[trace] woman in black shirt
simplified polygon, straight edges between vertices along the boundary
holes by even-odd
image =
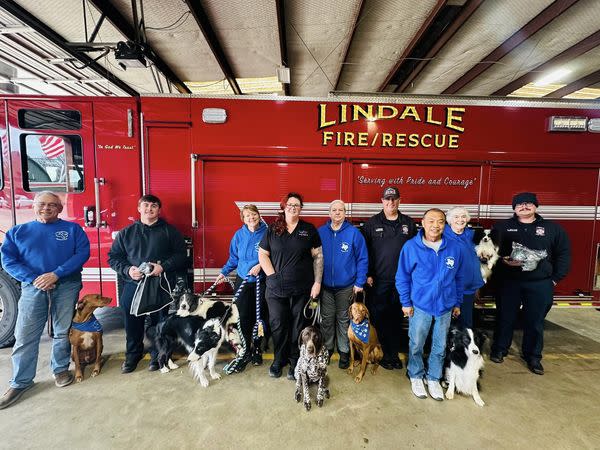
[[[309,297],[316,298],[320,293],[323,268],[323,257],[320,237],[314,226],[300,219],[300,213],[304,203],[300,194],[291,192],[280,202],[282,211],[277,219],[270,227],[260,243],[259,261],[266,276],[266,296],[270,317],[270,324],[274,346],[274,361],[269,370],[269,376],[277,378],[281,376],[283,367],[289,362],[288,379],[294,380],[294,370],[299,355],[298,338],[304,324],[303,309]]]

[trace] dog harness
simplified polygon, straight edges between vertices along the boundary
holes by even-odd
[[[363,343],[367,344],[369,340],[369,322],[366,317],[363,321],[357,324],[351,321],[351,327],[353,332],[358,339]]]
[[[72,322],[72,328],[82,332],[103,332],[102,326],[95,316],[92,314],[90,318],[87,321],[78,323],[79,322]]]

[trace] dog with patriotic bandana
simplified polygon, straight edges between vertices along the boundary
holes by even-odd
[[[375,374],[383,355],[382,348],[378,340],[376,329],[370,322],[369,317],[369,312],[364,303],[354,302],[349,308],[348,312],[350,319],[350,325],[348,329],[348,336],[350,344],[350,365],[348,369],[349,374],[353,375],[354,367],[359,364],[358,359],[355,364],[355,355],[361,359],[359,372],[355,379],[356,384],[361,382],[366,370],[368,362],[373,365],[370,373]]]

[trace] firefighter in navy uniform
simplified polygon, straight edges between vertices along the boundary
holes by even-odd
[[[512,205],[515,213],[512,218],[497,223],[492,230],[492,236],[500,247],[501,264],[499,264],[500,285],[497,300],[498,306],[496,328],[490,358],[494,363],[501,363],[511,344],[514,325],[521,303],[523,307],[523,325],[522,356],[531,372],[543,376],[544,370],[541,363],[543,344],[544,320],[553,303],[553,287],[567,275],[570,265],[570,244],[567,234],[561,226],[540,216],[536,211],[539,204],[535,193],[524,192],[514,195]],[[509,259],[514,241],[533,250],[545,250],[547,254],[532,271],[524,271],[519,261]]]
[[[400,195],[396,187],[391,186],[384,189],[382,195],[383,210],[369,219],[365,225],[364,230],[369,256],[369,269],[367,275],[367,283],[370,288],[366,299],[372,321],[378,333],[384,355],[379,365],[389,370],[403,368],[399,357],[402,314],[401,306],[395,284],[395,280],[400,252],[405,242],[417,234],[417,229],[413,219],[399,212]]]

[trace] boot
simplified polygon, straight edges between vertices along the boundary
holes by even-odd
[[[341,352],[339,352],[339,360],[338,367],[341,369],[348,369],[349,365],[349,353]]]

